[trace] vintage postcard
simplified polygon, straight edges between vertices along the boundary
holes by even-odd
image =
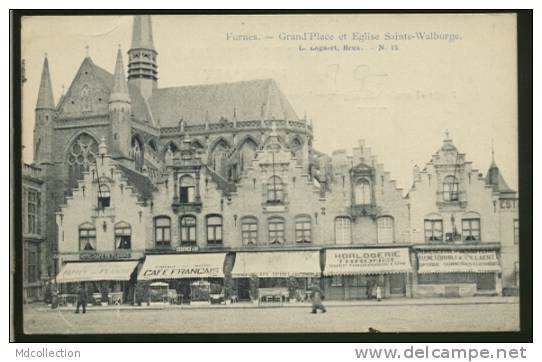
[[[23,256],[22,314],[24,334],[121,334],[407,332],[519,332],[520,242],[519,224],[518,159],[517,19],[515,13],[425,14],[94,15],[26,16],[21,19],[22,168]]]

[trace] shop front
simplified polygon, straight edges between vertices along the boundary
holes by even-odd
[[[417,282],[414,288],[414,296],[419,297],[458,297],[480,295],[489,295],[500,294],[501,289],[500,276],[501,268],[496,250],[442,250],[438,251],[416,250],[417,266]]]
[[[139,262],[131,260],[129,261],[109,261],[81,262],[75,261],[66,263],[60,272],[56,277],[56,282],[60,285],[59,298],[60,304],[70,304],[75,303],[77,296],[77,290],[79,286],[84,284],[87,291],[89,304],[104,305],[112,304],[115,305],[131,302],[135,281],[136,273],[135,271]]]
[[[139,289],[144,290],[145,298],[152,302],[160,302],[174,304],[189,303],[193,304],[200,303],[224,302],[224,265],[226,253],[200,253],[196,254],[179,254],[147,255],[138,276]]]
[[[239,300],[266,301],[278,300],[282,302],[287,301],[293,302],[307,300],[310,286],[314,279],[319,277],[321,273],[320,262],[320,251],[273,251],[251,252],[240,252],[236,253],[232,275]]]
[[[410,296],[410,279],[411,267],[408,248],[343,248],[339,249],[326,249],[325,254],[324,282],[326,298],[332,300],[376,299],[378,293],[382,298]]]

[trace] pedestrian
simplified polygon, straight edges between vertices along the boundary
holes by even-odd
[[[45,283],[44,290],[44,301],[46,305],[48,305],[52,304],[51,287],[50,281],[48,279]]]
[[[382,292],[381,287],[379,284],[376,289],[376,298],[378,302],[380,302],[382,298]]]
[[[82,308],[82,313],[85,314],[86,312],[87,297],[87,293],[86,286],[82,283],[81,283],[78,289],[78,291],[77,296],[78,296],[76,308],[75,313],[79,313],[79,309],[81,305]]]
[[[55,280],[52,280],[50,285],[51,295],[51,307],[52,309],[56,309],[58,306],[58,291],[57,286],[55,282]]]
[[[317,281],[315,281],[311,287],[312,310],[312,312],[310,313],[316,314],[318,309],[319,309],[323,312],[321,313],[326,313],[326,309],[322,303],[322,298],[323,300],[324,296],[321,290]]]

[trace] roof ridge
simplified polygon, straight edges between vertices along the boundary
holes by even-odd
[[[215,86],[224,85],[230,85],[242,83],[263,82],[276,82],[273,78],[264,78],[262,79],[256,79],[236,81],[229,81],[214,83],[192,84],[187,85],[173,86],[161,88],[158,88],[152,91],[158,91],[174,89],[182,88],[199,87]]]

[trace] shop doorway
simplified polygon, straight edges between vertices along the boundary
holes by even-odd
[[[389,276],[390,290],[390,295],[393,296],[405,296],[406,294],[406,274],[400,273],[402,274],[390,274]]]
[[[240,301],[249,301],[250,299],[250,279],[248,278],[238,278],[240,279],[236,279],[237,283],[237,294]]]

